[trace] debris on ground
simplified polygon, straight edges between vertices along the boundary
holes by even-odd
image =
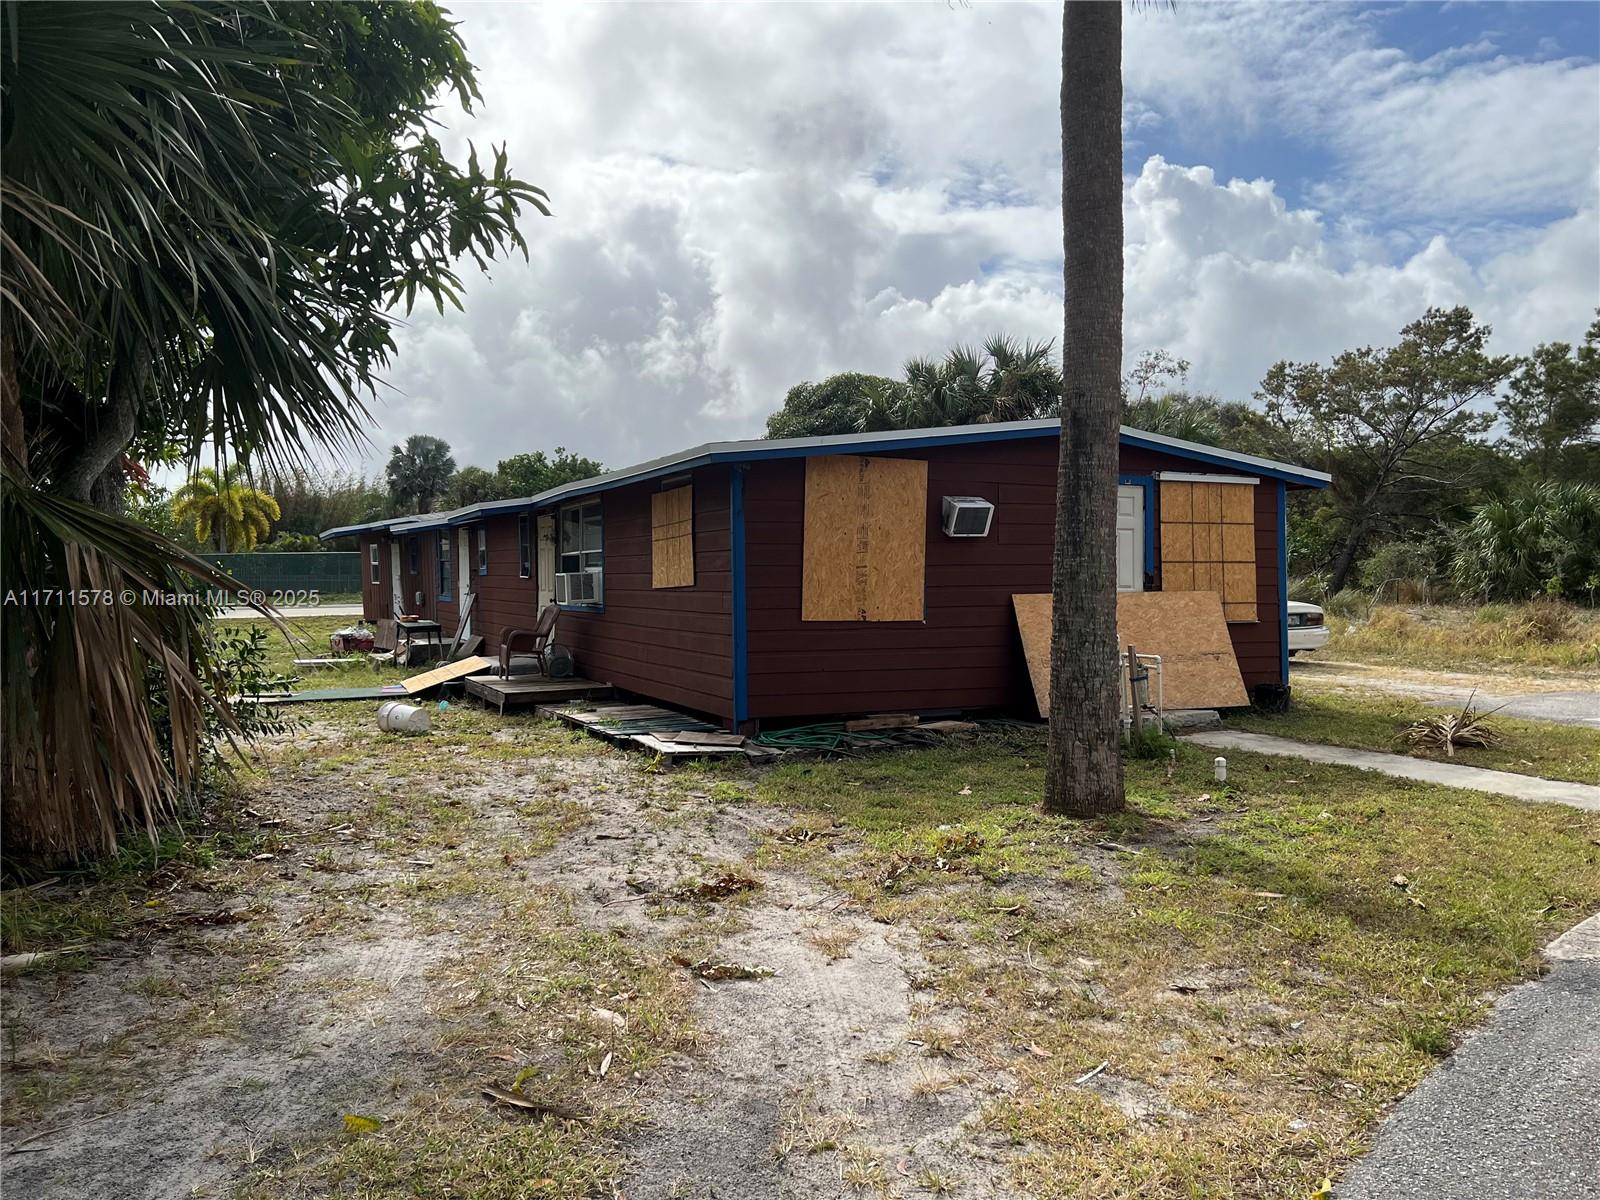
[[[760,885],[759,881],[748,875],[730,870],[707,878],[693,878],[680,881],[661,894],[670,899],[685,901],[709,902],[757,889]]]
[[[536,1100],[517,1090],[505,1088],[493,1083],[483,1083],[480,1089],[483,1095],[501,1104],[536,1114],[541,1117],[552,1117],[563,1120],[586,1121],[587,1116],[559,1103]]]
[[[774,977],[777,972],[769,968],[715,960],[708,957],[695,960],[686,955],[676,953],[669,956],[672,961],[688,970],[703,981],[716,982],[728,980],[750,980]]]
[[[1414,749],[1431,750],[1444,750],[1447,756],[1453,757],[1457,746],[1491,748],[1501,745],[1504,739],[1499,730],[1486,721],[1495,709],[1487,713],[1474,709],[1470,695],[1460,712],[1425,717],[1411,723],[1403,732],[1406,743]]]

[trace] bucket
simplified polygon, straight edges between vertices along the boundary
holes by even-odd
[[[430,725],[429,714],[425,709],[398,701],[387,701],[380,705],[378,712],[378,726],[381,731],[410,734],[419,734],[428,732]]]

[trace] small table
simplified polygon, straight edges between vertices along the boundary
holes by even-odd
[[[420,640],[442,647],[442,625],[437,621],[429,619],[420,619],[408,621],[396,619],[396,628],[404,635],[404,639],[407,643]]]

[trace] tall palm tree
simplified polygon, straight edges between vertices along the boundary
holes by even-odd
[[[418,513],[430,513],[434,501],[447,493],[456,468],[448,443],[439,438],[426,435],[411,435],[403,446],[394,446],[387,468],[387,476],[392,497],[397,504],[414,506]]]
[[[983,420],[996,422],[1035,419],[1059,415],[1062,385],[1061,374],[1053,359],[1052,341],[1018,343],[1006,335],[996,335],[986,341],[984,349],[988,362],[983,375],[983,387],[986,397],[986,410]]]
[[[1064,367],[1055,552],[1052,575],[1053,621],[1051,650],[1050,735],[1044,801],[1045,810],[1085,817],[1124,808],[1115,576],[1115,538],[1123,294],[1121,2],[1067,0],[1064,6],[1061,96],[1065,311],[1063,335]]]
[[[249,552],[268,537],[273,522],[281,518],[281,508],[274,497],[241,480],[235,467],[229,467],[219,471],[213,468],[201,468],[173,494],[173,514],[180,521],[193,524],[195,540],[202,544],[214,540],[217,552],[226,554],[230,549]]]

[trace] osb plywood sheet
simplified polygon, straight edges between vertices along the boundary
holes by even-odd
[[[1197,590],[1195,586],[1195,569],[1193,564],[1186,562],[1164,563],[1162,567],[1162,582],[1163,590],[1172,591],[1188,591]]]
[[[1245,706],[1248,700],[1220,602],[1214,592],[1167,592],[1119,593],[1117,611],[1119,649],[1125,652],[1130,644],[1141,654],[1156,654],[1162,657],[1164,705],[1168,708],[1216,708]],[[1041,718],[1048,713],[1050,674],[1049,663],[1052,599],[1048,594],[1012,595],[1016,618],[1037,706]]]
[[[1246,484],[1227,484],[1221,485],[1222,499],[1222,510],[1221,519],[1226,523],[1233,524],[1254,525],[1254,486]]]
[[[928,466],[925,460],[871,458],[864,456],[820,456],[807,458],[804,517],[802,619],[808,621],[920,621],[924,619]]]
[[[488,657],[479,656],[462,659],[403,680],[402,685],[407,694],[413,695],[454,679],[460,678],[496,667],[496,660]]]
[[[1256,573],[1254,563],[1239,563],[1231,562],[1223,565],[1224,575],[1224,585],[1222,591],[1222,597],[1225,604],[1254,604],[1256,597]]]
[[[1163,563],[1193,562],[1193,526],[1186,522],[1177,522],[1163,519],[1160,527],[1161,543],[1161,552]]]
[[[1162,481],[1160,492],[1160,506],[1163,522],[1187,522],[1193,519],[1191,506],[1193,485],[1187,482],[1170,482]]]
[[[1248,525],[1223,524],[1222,529],[1222,540],[1223,558],[1224,562],[1254,564],[1255,558],[1254,526]]]
[[[693,489],[691,485],[653,494],[652,499],[652,588],[686,587],[694,585],[693,524]]]

